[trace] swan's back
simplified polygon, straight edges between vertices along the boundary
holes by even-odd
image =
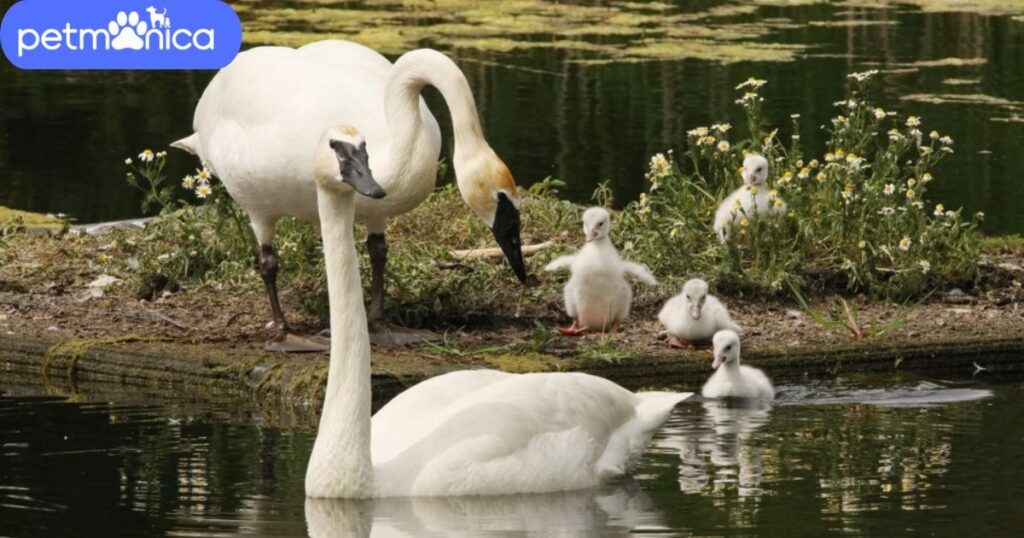
[[[740,365],[734,370],[724,366],[719,368],[709,379],[702,388],[702,395],[706,398],[735,398],[769,400],[774,400],[774,389],[769,379],[760,369],[744,365]]]
[[[319,137],[328,128],[340,125],[355,126],[367,140],[370,166],[379,182],[392,194],[387,201],[373,201],[382,206],[398,203],[403,192],[393,192],[389,170],[407,163],[386,163],[389,133],[384,104],[385,88],[392,64],[379,53],[357,44],[341,41],[323,41],[298,49],[283,47],[257,47],[241,53],[212,79],[197,106],[194,119],[195,134],[187,144],[221,180],[235,199],[252,216],[270,219],[288,215],[314,221],[317,211],[312,152]],[[410,160],[423,157],[423,167],[428,173],[435,168],[440,148],[440,130],[424,102],[420,99],[421,123],[427,134],[423,155],[409,155]],[[357,204],[359,217],[371,201],[360,199]]]
[[[544,492],[591,487],[605,479],[625,472],[642,452],[654,431],[666,420],[674,405],[691,394],[658,393],[634,394],[603,378],[577,373],[515,375],[491,371],[471,371],[442,375],[410,389],[379,412],[373,422],[373,456],[379,495],[478,495]]]

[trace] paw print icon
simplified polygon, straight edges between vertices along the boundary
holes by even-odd
[[[140,50],[144,48],[145,44],[143,38],[148,29],[147,23],[141,19],[138,13],[134,11],[129,12],[119,11],[114,21],[113,19],[108,25],[108,32],[112,37],[111,44],[111,48],[115,50]]]

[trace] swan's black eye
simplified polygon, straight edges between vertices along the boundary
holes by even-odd
[[[725,351],[727,351],[731,350],[732,346],[731,344],[727,346],[726,345]]]

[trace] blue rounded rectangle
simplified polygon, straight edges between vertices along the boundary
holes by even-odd
[[[230,63],[240,50],[242,37],[241,23],[235,11],[225,2],[212,0],[22,0],[8,9],[0,26],[0,44],[7,59],[20,69],[219,69]]]

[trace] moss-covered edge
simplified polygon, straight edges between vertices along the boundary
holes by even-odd
[[[102,340],[58,339],[0,334],[0,369],[5,380],[35,378],[58,394],[75,395],[81,386],[117,386],[129,390],[200,402],[225,400],[275,406],[321,407],[328,361],[291,356],[271,356],[247,357],[244,352],[232,351],[217,352],[205,347],[170,342],[146,341],[129,336]],[[760,350],[747,353],[744,359],[763,368],[778,382],[797,381],[808,378],[830,378],[842,373],[907,371],[935,373],[972,371],[974,362],[982,362],[989,370],[1005,372],[1024,371],[1024,334],[995,338],[981,338],[898,344],[875,343],[818,348]],[[581,371],[605,377],[631,389],[672,386],[695,391],[709,374],[708,352],[678,352],[614,362],[532,355],[521,361],[507,355],[485,358],[480,365],[520,372],[537,371]],[[455,364],[406,372],[373,372],[374,403],[378,407],[402,391],[428,377],[466,366]]]

